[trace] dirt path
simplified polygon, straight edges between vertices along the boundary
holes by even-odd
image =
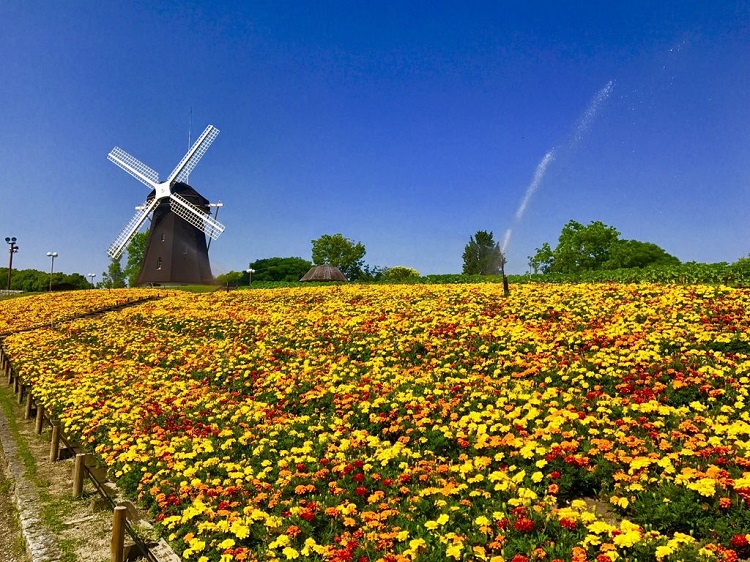
[[[0,447],[0,562],[27,562],[28,558],[25,555],[22,540],[22,536],[18,518],[18,513],[11,498],[12,490],[12,483],[7,474],[6,465],[2,451],[2,447]]]
[[[49,462],[49,427],[40,435],[35,434],[35,420],[23,420],[23,407],[18,405],[12,392],[2,381],[0,385],[0,453],[0,562],[27,562],[31,560],[42,562],[104,562],[109,560],[109,546],[112,516],[111,511],[99,501],[92,485],[87,482],[82,498],[76,500],[72,495],[72,459]],[[31,552],[31,559],[27,555],[26,550]],[[30,457],[34,461],[29,468]]]

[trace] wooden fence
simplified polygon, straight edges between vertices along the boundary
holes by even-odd
[[[128,562],[137,558],[144,558],[150,562],[177,562],[181,560],[162,538],[157,542],[148,542],[142,539],[135,530],[131,522],[138,519],[138,511],[133,503],[118,498],[116,485],[106,479],[106,467],[97,466],[94,456],[86,453],[80,445],[73,442],[65,436],[58,423],[45,412],[44,405],[35,400],[30,386],[22,381],[13,368],[11,360],[0,342],[0,377],[4,376],[17,398],[18,404],[24,406],[24,420],[30,420],[34,418],[36,434],[41,435],[47,425],[51,426],[49,457],[50,462],[56,462],[64,458],[74,457],[74,466],[71,492],[74,497],[80,497],[83,493],[85,479],[88,478],[98,492],[113,509],[113,517],[110,556],[111,562]],[[131,541],[126,544],[126,534],[130,537]]]

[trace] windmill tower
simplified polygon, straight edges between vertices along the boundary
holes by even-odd
[[[137,285],[154,284],[207,284],[213,282],[208,255],[207,237],[216,240],[226,228],[210,215],[210,202],[186,183],[190,173],[198,163],[220,131],[210,124],[188,151],[165,181],[159,182],[158,173],[118,147],[114,148],[108,155],[109,159],[152,190],[146,200],[108,249],[108,255],[114,259],[118,258],[152,212],[148,243],[137,281]]]

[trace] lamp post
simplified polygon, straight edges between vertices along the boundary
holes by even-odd
[[[49,279],[49,290],[51,293],[52,287],[52,277],[54,270],[54,261],[57,256],[58,258],[58,253],[56,252],[47,252],[47,256],[51,258],[50,278]]]
[[[17,237],[6,237],[5,240],[9,245],[9,262],[7,278],[7,290],[10,290],[11,286],[11,277],[13,254],[18,252],[18,248],[16,244]]]
[[[93,289],[94,286],[94,277],[97,275],[94,273],[90,273],[87,275],[90,279],[90,281]]]
[[[247,283],[250,285],[252,281],[251,277],[254,272],[255,274],[255,270],[251,268],[249,268],[245,271],[248,273],[249,282]]]

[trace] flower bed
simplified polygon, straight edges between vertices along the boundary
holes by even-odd
[[[116,289],[112,290],[87,290],[47,293],[30,297],[17,298],[0,302],[0,336],[6,335],[53,323],[67,321],[86,314],[106,310],[134,302],[164,296],[166,293],[150,289]]]
[[[18,373],[68,434],[86,444],[110,466],[112,477],[146,506],[183,559],[204,562],[239,560],[531,560],[733,560],[747,555],[750,526],[750,418],[746,404],[750,353],[750,291],[724,287],[637,285],[531,285],[515,286],[507,299],[498,285],[318,287],[204,294],[180,293],[106,314],[6,338],[4,345]]]

